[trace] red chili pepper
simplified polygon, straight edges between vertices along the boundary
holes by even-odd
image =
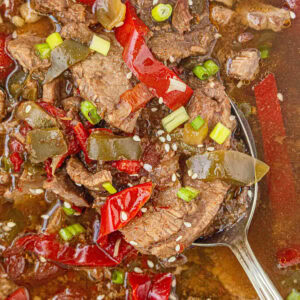
[[[152,182],[148,182],[146,183],[140,184],[126,189],[120,192],[115,194],[108,197],[105,204],[101,207],[101,217],[100,238],[123,227],[132,219],[136,216],[138,212],[145,203],[150,199],[152,192]]]
[[[121,161],[116,161],[112,163],[112,166],[118,169],[119,171],[124,172],[128,174],[138,174],[141,168],[141,163],[140,161],[126,160],[119,160]]]
[[[27,251],[33,252],[37,255],[58,263],[70,266],[93,267],[111,267],[120,264],[125,257],[133,250],[133,247],[125,241],[120,233],[116,233],[108,236],[107,243],[102,247],[95,244],[89,245],[85,245],[79,244],[75,247],[71,247],[68,243],[60,243],[54,235],[40,235],[36,234],[24,236],[16,241],[15,245]],[[117,253],[114,253],[116,242],[121,239]]]
[[[300,264],[300,245],[298,245],[296,246],[282,249],[277,252],[277,256],[278,262],[279,263],[281,267],[288,267]]]
[[[124,48],[123,54],[123,58],[127,65],[135,76],[143,83],[146,84],[149,89],[155,93],[157,97],[162,97],[164,102],[170,109],[174,110],[187,103],[193,93],[193,90],[185,84],[185,90],[183,91],[176,89],[169,91],[170,84],[172,79],[176,82],[184,83],[173,71],[172,71],[159,61],[155,59],[145,42],[144,37],[150,31],[137,16],[135,10],[128,0],[126,2],[126,17],[123,26],[116,28],[115,33],[117,39]]]
[[[91,160],[88,156],[87,145],[86,145],[88,137],[88,133],[84,127],[82,123],[78,122],[74,127],[73,125],[73,129],[79,144],[84,154],[86,163],[90,163],[91,161]]]
[[[7,77],[11,72],[14,68],[14,62],[9,56],[6,52],[6,42],[7,36],[3,34],[0,34],[0,79],[1,81],[6,79]]]
[[[60,109],[53,105],[47,102],[42,102],[44,101],[37,103],[51,115],[54,117],[62,118],[66,117],[66,112],[64,110]]]
[[[53,159],[49,158],[44,162],[44,165],[48,181],[50,181],[53,177],[51,163],[52,165],[52,160]]]
[[[132,300],[168,300],[170,295],[172,280],[172,274],[170,273],[155,274],[155,275],[151,277],[145,274],[138,274],[133,272],[128,274],[128,279],[130,284],[132,288]]]
[[[9,150],[12,152],[23,153],[24,151],[24,145],[19,141],[15,138],[11,138],[9,142]]]
[[[30,300],[30,297],[28,292],[26,288],[22,287],[20,288],[19,288],[15,291],[9,296],[5,299],[8,300]]]
[[[21,135],[25,137],[30,130],[32,130],[32,127],[25,121],[24,120],[20,127],[19,131],[21,134]]]
[[[93,6],[95,2],[95,0],[79,0],[80,3],[90,6]]]
[[[21,168],[22,165],[24,161],[22,157],[22,155],[25,149],[24,150],[24,145],[15,138],[11,138],[8,145],[10,152],[11,152],[9,156],[10,160],[14,167],[14,172],[20,172]]]

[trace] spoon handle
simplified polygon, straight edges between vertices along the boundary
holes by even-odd
[[[238,239],[232,242],[229,246],[233,252],[243,268],[261,300],[279,300],[283,299],[269,278],[267,274],[266,274],[257,260],[249,244],[246,235],[244,238]]]

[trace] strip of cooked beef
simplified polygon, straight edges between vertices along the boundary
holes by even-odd
[[[80,121],[79,115],[80,109],[81,106],[80,106],[82,99],[79,97],[70,97],[65,99],[61,101],[64,110],[66,111],[66,117],[72,119],[70,120],[75,120]]]
[[[0,122],[5,118],[6,114],[6,105],[5,100],[6,102],[6,96],[4,92],[0,89]]]
[[[9,41],[7,47],[8,50],[11,54],[18,62],[24,69],[25,71],[29,71],[30,73],[40,71],[44,71],[49,68],[51,64],[49,59],[41,59],[36,53],[34,46],[37,44],[44,43],[44,39],[36,36],[30,35],[20,35],[15,39]]]
[[[250,0],[246,1],[240,1],[236,8],[236,12],[239,14],[244,25],[246,25],[256,30],[272,30],[276,32],[280,31],[289,25],[291,21],[289,11],[284,9],[277,8],[271,5],[266,4],[259,2],[255,0]]]
[[[72,157],[71,157],[67,163],[67,165],[66,169],[68,174],[73,181],[78,185],[83,185],[87,188],[94,191],[98,191],[102,189],[102,184],[106,182],[112,182],[112,178],[111,173],[107,170],[102,170],[94,174],[90,172],[85,168],[83,164],[78,158]]]
[[[189,5],[188,0],[177,0],[177,1],[174,8],[172,16],[172,24],[175,29],[181,34],[187,31],[190,31],[190,22],[193,18],[189,10]]]
[[[45,189],[54,193],[60,197],[63,200],[70,203],[80,207],[88,207],[89,205],[86,199],[85,198],[83,191],[73,183],[71,179],[63,172],[55,174],[51,181],[45,181],[43,185],[44,189]]]
[[[211,0],[209,1],[214,1],[219,2],[229,7],[232,7],[235,2],[235,0]]]
[[[245,49],[243,50],[242,50],[232,58],[228,59],[226,68],[227,70],[227,74],[231,77],[241,80],[245,80],[252,81],[258,73],[259,71],[260,52],[256,49]]]
[[[71,67],[72,74],[79,88],[81,96],[85,99],[91,101],[97,106],[99,115],[112,125],[126,132],[132,132],[135,126],[139,113],[138,111],[131,114],[131,106],[127,103],[119,100],[121,95],[132,87],[128,74],[130,72],[123,60],[122,55],[122,49],[115,39],[114,35],[106,33],[103,37],[111,40],[111,47],[107,57],[97,53],[89,56],[86,60]]]
[[[82,43],[87,44],[92,40],[93,34],[93,33],[85,23],[78,23],[72,22],[74,23],[68,23],[62,27],[61,32],[61,36],[66,39],[72,39]]]
[[[43,85],[43,96],[42,100],[46,102],[48,102],[52,104],[57,104],[61,101],[60,100],[66,97],[65,87],[66,81],[61,75],[60,77],[56,78],[50,82]]]
[[[54,213],[51,216],[48,221],[46,229],[46,233],[49,234],[54,234],[58,233],[60,229],[64,227],[65,219],[66,219],[66,215],[62,207],[58,207]]]
[[[230,21],[232,18],[234,14],[234,11],[230,9],[223,6],[218,5],[216,6],[214,5],[211,9],[211,13],[210,15],[213,23],[216,23],[220,25],[227,25]]]

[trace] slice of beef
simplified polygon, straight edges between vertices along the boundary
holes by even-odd
[[[43,101],[53,104],[57,104],[59,103],[61,99],[63,99],[66,95],[65,89],[66,81],[63,77],[59,76],[61,77],[56,78],[50,82],[43,85]]]
[[[61,173],[56,174],[51,181],[45,181],[43,185],[44,189],[45,189],[54,193],[60,197],[63,200],[70,203],[80,207],[88,207],[89,205],[86,199],[85,199],[83,191],[73,183],[71,179],[65,174],[61,172]]]
[[[57,234],[60,229],[64,227],[66,216],[66,215],[62,207],[58,207],[54,213],[53,213],[49,219],[46,229],[46,233],[49,234]]]
[[[211,1],[215,1],[223,4],[229,7],[232,7],[235,2],[235,0],[209,0]]]
[[[226,67],[228,76],[241,80],[243,80],[252,81],[258,73],[259,71],[260,52],[256,49],[243,49],[236,55],[232,58],[229,58],[227,62],[227,66]]]
[[[82,99],[79,97],[70,97],[65,99],[61,102],[63,106],[63,107],[67,114],[66,113],[66,117],[72,119],[70,120],[74,120],[81,121],[79,117],[79,115],[81,104],[80,106]]]
[[[234,11],[230,9],[223,6],[217,5],[218,6],[213,6],[211,10],[211,16],[210,14],[213,23],[217,23],[219,25],[227,25],[230,21],[232,18],[234,14]]]
[[[0,122],[5,118],[6,114],[6,96],[4,92],[0,89]]]
[[[189,10],[189,5],[188,0],[177,0],[176,4],[173,11],[172,18],[172,24],[175,29],[181,34],[187,31],[190,31],[190,22],[193,18]]]
[[[291,21],[289,11],[284,9],[277,8],[271,5],[265,4],[255,0],[250,0],[246,1],[240,1],[235,11],[239,14],[244,25],[248,26],[256,30],[272,30],[276,32],[280,31],[289,25]]]
[[[102,170],[94,174],[90,172],[85,168],[83,164],[78,158],[72,157],[71,157],[67,163],[67,165],[66,169],[68,174],[73,181],[78,185],[83,185],[87,188],[94,191],[98,191],[102,189],[102,184],[106,182],[112,182],[112,178],[111,173],[107,170]]]
[[[120,102],[120,96],[132,87],[131,83],[127,76],[129,70],[123,60],[122,55],[122,49],[115,39],[114,35],[106,33],[103,37],[111,40],[111,47],[107,57],[97,53],[90,56],[82,62],[77,64],[71,68],[72,74],[79,88],[81,96],[85,99],[91,101],[97,106],[99,115],[112,125],[119,128],[124,131],[128,132],[132,132],[139,114],[139,112],[131,113],[131,107],[128,103]]]
[[[93,33],[85,23],[78,23],[72,22],[74,23],[68,23],[62,27],[61,32],[61,36],[66,39],[72,39],[82,43],[87,44],[92,40],[93,34]]]
[[[37,44],[44,43],[44,39],[36,36],[26,35],[20,35],[15,39],[8,42],[7,49],[11,54],[19,63],[23,67],[25,71],[29,71],[30,73],[38,71],[46,70],[51,64],[49,59],[41,59],[36,53],[34,46]]]

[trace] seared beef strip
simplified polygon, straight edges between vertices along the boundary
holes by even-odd
[[[72,23],[68,23],[62,27],[61,34],[62,37],[66,39],[72,39],[82,43],[87,44],[92,40],[93,34],[93,33],[85,23],[78,23],[74,22]]]
[[[188,0],[177,0],[172,16],[172,24],[175,29],[181,34],[187,31],[190,31],[190,22],[193,18],[189,11],[189,5]]]
[[[0,89],[0,123],[3,120],[6,115],[6,105],[5,100],[6,102],[6,96],[4,92]]]
[[[63,77],[59,77],[57,78],[56,78],[50,82],[43,85],[43,96],[42,100],[46,102],[48,102],[52,104],[58,104],[62,98],[63,99],[66,95],[64,89],[66,82],[64,78]]]
[[[211,17],[213,22],[218,24],[221,25],[226,25],[229,23],[232,18],[234,14],[234,11],[228,8],[221,6],[217,5],[219,6],[213,6],[211,10]]]
[[[211,0],[209,1],[214,1],[219,2],[229,7],[232,7],[235,2],[235,0]]]

